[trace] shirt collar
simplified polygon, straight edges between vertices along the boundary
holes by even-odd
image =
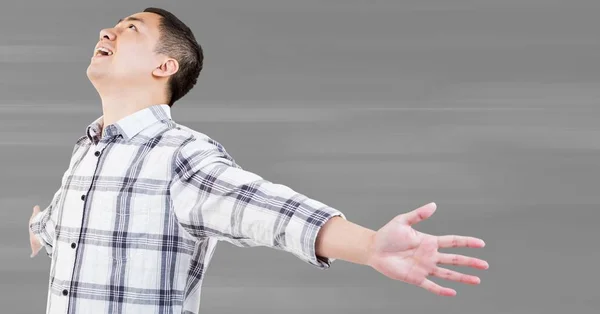
[[[158,105],[153,105],[133,113],[106,127],[102,133],[102,137],[111,137],[121,135],[125,140],[129,140],[146,128],[157,122],[171,119],[170,107],[166,104],[160,104]],[[86,127],[86,135],[91,142],[96,144],[101,139],[100,134],[103,127],[103,116],[100,116]]]

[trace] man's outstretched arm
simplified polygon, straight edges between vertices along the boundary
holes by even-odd
[[[443,287],[426,278],[432,276],[468,284],[480,284],[480,279],[476,276],[468,275],[440,267],[437,263],[473,267],[479,269],[486,269],[490,266],[486,261],[466,256],[438,252],[439,248],[463,247],[480,248],[485,246],[484,241],[477,238],[453,235],[435,236],[419,232],[411,226],[430,217],[435,211],[437,207],[435,203],[431,203],[410,212],[397,216],[376,232],[346,220],[335,217],[331,218],[321,229],[317,237],[316,250],[318,256],[343,260],[372,267],[379,272],[392,279],[399,280],[421,287],[433,293],[444,296],[456,296],[456,291],[452,289]]]
[[[210,141],[197,140],[182,146],[173,161],[174,178],[169,190],[173,203],[173,209],[180,225],[193,237],[199,239],[209,237],[229,242],[239,246],[266,246],[287,251],[322,269],[328,268],[333,260],[340,259],[372,267],[388,277],[420,286],[440,295],[455,295],[455,290],[443,288],[427,279],[429,275],[475,284],[480,282],[477,277],[463,275],[437,266],[437,263],[472,266],[484,269],[488,266],[484,261],[462,256],[438,253],[437,248],[466,246],[471,247],[483,247],[483,241],[474,238],[453,236],[436,237],[413,230],[410,226],[429,217],[435,211],[435,204],[429,204],[409,213],[399,215],[376,232],[348,221],[342,212],[299,193],[286,186],[269,182],[258,175],[241,169],[223,149]]]

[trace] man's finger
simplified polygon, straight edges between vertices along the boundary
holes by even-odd
[[[480,283],[480,279],[476,276],[469,275],[458,272],[451,270],[439,267],[434,270],[433,275],[443,279],[454,281],[462,283],[476,285]]]
[[[29,222],[30,220],[30,223],[34,216],[36,216],[40,211],[40,207],[37,205],[36,204],[33,208],[33,211],[30,217]]]
[[[418,223],[424,220],[429,218],[436,211],[437,205],[433,202],[432,202],[402,215],[400,220],[410,226]]]
[[[441,296],[454,296],[456,295],[456,291],[450,288],[443,287],[426,278],[425,278],[423,282],[419,286],[431,292]]]
[[[487,262],[483,260],[471,257],[455,254],[440,253],[438,260],[438,263],[451,265],[458,266],[465,266],[472,267],[480,269],[488,269],[489,266]]]
[[[447,235],[443,236],[438,236],[438,248],[455,248],[460,247],[477,248],[481,248],[485,246],[485,242],[481,239],[473,237],[462,236],[452,235]]]

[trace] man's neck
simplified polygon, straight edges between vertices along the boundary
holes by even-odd
[[[163,104],[167,103],[162,95],[158,96],[153,95],[154,93],[149,92],[147,93],[137,93],[134,95],[126,95],[122,94],[116,95],[101,95],[103,116],[103,127],[113,124],[121,119],[138,111],[154,105]]]

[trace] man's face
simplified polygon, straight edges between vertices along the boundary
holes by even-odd
[[[107,82],[121,86],[131,86],[140,85],[152,81],[152,72],[164,61],[164,57],[153,52],[160,36],[159,25],[161,16],[153,13],[143,12],[134,14],[119,21],[114,27],[101,30],[99,40],[93,52],[92,58],[87,70],[88,78],[93,82]],[[96,48],[107,48],[100,51]]]

